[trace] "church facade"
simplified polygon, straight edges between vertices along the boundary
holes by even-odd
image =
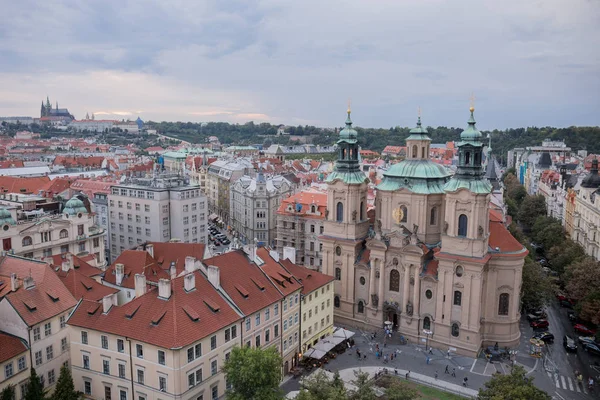
[[[475,355],[482,346],[497,343],[501,346],[515,346],[519,343],[520,296],[522,268],[527,251],[506,229],[501,210],[490,208],[491,184],[486,178],[482,163],[483,149],[482,135],[475,126],[473,107],[467,126],[457,144],[459,149],[459,164],[455,175],[451,177],[443,167],[428,159],[431,140],[420,120],[407,139],[407,155],[405,160],[392,166],[377,187],[375,224],[371,224],[366,213],[368,181],[359,166],[357,132],[353,129],[349,109],[345,127],[340,133],[335,170],[328,177],[328,202],[323,235],[323,272],[336,277],[334,302],[336,323],[368,329],[382,328],[386,324],[415,343],[426,337],[432,346],[468,355]]]

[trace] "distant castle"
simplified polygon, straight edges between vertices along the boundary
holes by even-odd
[[[58,108],[58,102],[56,102],[56,107],[53,109],[48,97],[47,96],[46,103],[42,101],[40,114],[40,118],[49,117],[58,117],[62,119],[68,119],[73,120],[75,119],[73,115],[69,113],[68,109],[64,108]]]

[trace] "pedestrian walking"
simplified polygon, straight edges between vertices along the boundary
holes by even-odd
[[[450,374],[448,365],[446,365],[445,370],[445,374]]]
[[[429,354],[433,354],[432,349],[431,347],[429,350]]]
[[[366,362],[367,357],[366,353],[365,355],[364,353],[363,358]]]
[[[411,370],[407,371],[405,375],[405,379],[408,380],[409,378],[410,371]]]
[[[464,377],[463,382],[463,386],[466,387],[467,387],[468,378],[466,377]]]
[[[435,378],[437,381],[438,376],[438,372],[436,369],[435,374]]]
[[[452,374],[451,373],[452,377],[456,377],[455,371],[455,367],[454,369],[453,367]]]
[[[450,350],[448,349],[447,353],[447,357],[450,358]]]

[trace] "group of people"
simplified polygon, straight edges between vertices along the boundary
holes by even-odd
[[[583,376],[580,371],[575,371],[575,375],[577,379],[578,384],[582,386],[583,384]],[[590,376],[588,380],[588,388],[589,390],[593,390],[594,384],[594,379]]]

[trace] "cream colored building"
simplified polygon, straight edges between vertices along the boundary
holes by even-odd
[[[44,262],[9,255],[0,258],[0,280],[6,283],[0,286],[0,322],[3,331],[26,341],[29,345],[30,358],[27,359],[27,368],[34,367],[46,389],[53,391],[62,366],[69,363],[70,357],[70,349],[69,332],[66,325],[67,318],[77,302],[52,269]],[[13,371],[19,371],[18,364]]]
[[[590,173],[583,179],[581,186],[574,200],[575,206],[575,210],[573,216],[573,230],[572,239],[581,244],[587,254],[597,260],[600,260],[600,197],[600,177],[598,174],[598,159],[593,159]]]
[[[521,268],[528,251],[507,231],[501,211],[490,206],[492,187],[484,175],[482,134],[476,129],[472,108],[467,129],[460,134],[458,170],[452,179],[444,168],[428,159],[431,140],[419,121],[407,139],[407,158],[389,169],[377,187],[375,225],[371,226],[366,214],[368,181],[359,168],[357,133],[352,127],[349,112],[345,130],[341,130],[335,170],[328,176],[327,213],[322,237],[324,273],[336,277],[334,301],[336,323],[368,329],[382,328],[388,320],[394,329],[415,343],[427,338],[434,347],[473,356],[484,346],[498,342],[500,346],[516,346],[519,342]]]
[[[187,243],[206,243],[207,237],[207,221],[208,213],[206,197],[197,185],[190,185],[178,174],[171,173],[149,178],[137,178],[126,184],[116,185],[111,188],[111,193],[108,197],[109,209],[111,256],[111,262],[115,260],[123,250],[133,248],[147,241],[164,242],[174,239]]]
[[[9,208],[0,208],[0,238],[2,242],[3,250],[23,257],[39,259],[53,255],[71,253],[79,256],[94,255],[93,265],[103,269],[106,265],[104,242],[105,230],[96,224],[94,216],[79,198],[75,197],[66,202],[61,214],[56,207],[51,211],[44,211],[43,205],[46,201],[36,196],[21,196],[15,195],[10,202],[5,194],[4,199],[0,197],[0,204],[4,203]]]
[[[29,348],[25,340],[9,334],[0,331],[0,347],[2,351],[0,354],[0,392],[9,386],[13,386],[15,391],[16,398],[20,399],[24,398],[30,374],[30,355]]]

